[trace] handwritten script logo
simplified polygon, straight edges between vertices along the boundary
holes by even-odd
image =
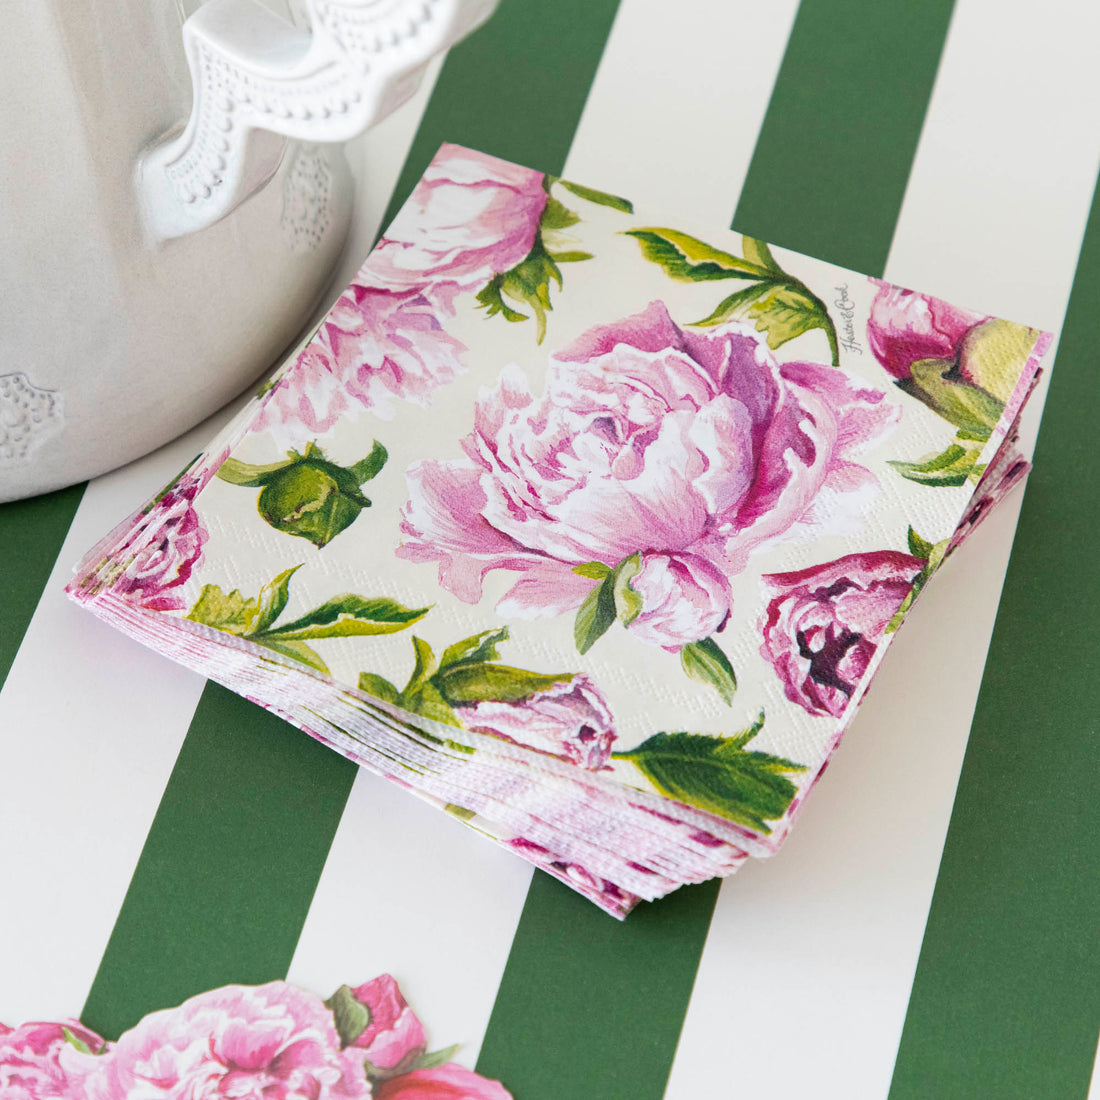
[[[856,338],[854,325],[855,303],[849,296],[847,283],[835,287],[836,297],[833,303],[838,313],[840,319],[838,341],[841,347],[858,355],[862,355],[863,350],[862,346]]]

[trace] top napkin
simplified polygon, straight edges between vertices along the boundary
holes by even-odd
[[[309,340],[182,478],[94,548],[69,590],[91,608],[344,748],[364,738],[332,711],[337,694],[381,728],[406,727],[458,763],[488,762],[481,778],[405,782],[484,821],[497,838],[593,870],[553,829],[606,798],[612,817],[644,808],[653,830],[688,828],[694,849],[727,846],[727,861],[773,852],[856,708],[891,635],[951,544],[988,466],[986,502],[1021,469],[1005,445],[1050,340],[1044,333],[956,307],[739,234],[636,214],[628,201],[455,146],[445,144],[356,277]],[[550,792],[520,825],[508,809],[530,796],[506,784],[480,803],[491,770],[532,767]],[[213,644],[262,670],[254,675],[210,659]],[[674,883],[716,873],[701,861]]]

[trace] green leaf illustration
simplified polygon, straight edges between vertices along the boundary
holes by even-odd
[[[371,673],[361,672],[358,677],[358,685],[359,690],[375,696],[387,702],[395,704],[399,702],[399,691],[391,682],[380,676]]]
[[[288,603],[290,579],[301,565],[285,570],[263,587],[256,598],[244,598],[237,589],[225,594],[217,585],[205,584],[186,619],[238,636],[325,673],[329,671],[323,660],[305,641],[350,635],[391,633],[403,629],[428,613],[429,608],[411,610],[389,599],[369,599],[349,593],[334,597],[300,618],[281,627],[274,625]]]
[[[613,754],[615,759],[628,761],[638,768],[662,794],[765,834],[772,832],[768,822],[780,819],[787,810],[797,790],[788,776],[804,771],[806,767],[784,758],[745,748],[763,726],[763,714],[752,727],[733,737],[726,737],[684,732],[657,733],[633,750]]]
[[[642,567],[641,554],[637,552],[623,560],[615,569],[612,578],[614,602],[617,616],[624,626],[633,622],[642,611],[643,603],[642,596],[631,587],[630,582],[640,571]]]
[[[574,638],[577,649],[582,655],[588,652],[597,640],[610,628],[616,617],[616,608],[614,590],[614,574],[609,572],[602,582],[592,589],[583,602],[577,612],[574,625]]]
[[[547,201],[540,219],[539,229],[540,233],[570,228],[581,220],[579,216],[551,195]]]
[[[509,307],[503,299],[507,298],[519,305],[529,307],[536,319],[536,342],[541,343],[546,333],[546,313],[552,309],[549,286],[552,281],[562,288],[561,271],[544,246],[541,236],[536,236],[532,250],[523,261],[508,271],[498,275],[477,295],[477,301],[486,308],[489,316],[502,313],[506,320],[516,322],[528,319],[530,315]]]
[[[583,186],[564,179],[557,180],[562,187],[581,198],[587,201],[626,213],[633,213],[633,204],[628,200],[608,193]]]
[[[440,660],[440,669],[445,669],[463,663],[481,663],[498,659],[497,645],[510,638],[507,626],[481,632],[448,647],[444,651]]]
[[[287,460],[261,466],[248,464],[229,457],[222,465],[217,476],[228,483],[250,487],[262,487],[256,503],[259,513],[269,525],[282,532],[309,540],[320,549],[349,526],[371,502],[360,490],[360,486],[375,477],[384,466],[388,456],[385,448],[375,440],[371,452],[362,460],[347,468],[328,461],[316,442],[310,442],[302,454],[290,450]]]
[[[700,641],[684,645],[680,651],[681,664],[685,673],[692,679],[712,687],[717,691],[727,705],[731,705],[737,686],[736,676],[733,668],[726,655],[712,638],[707,638]]]
[[[895,383],[905,392],[921,401],[958,428],[965,438],[978,441],[986,441],[1003,413],[1003,404],[986,391],[963,381],[958,377],[954,360],[927,359],[912,363],[910,376]]]
[[[985,469],[985,465],[977,461],[981,453],[980,447],[966,448],[954,442],[939,454],[927,456],[917,463],[890,459],[888,463],[907,479],[924,485],[958,487],[969,481],[976,484]]]
[[[768,267],[754,263],[713,247],[698,239],[668,228],[649,227],[626,230],[625,235],[632,237],[639,242],[645,258],[662,266],[669,276],[679,281],[695,282],[736,278],[757,280],[769,277],[772,273]]]
[[[460,1048],[461,1044],[455,1044],[440,1050],[426,1053],[416,1060],[412,1067],[414,1070],[435,1068],[446,1064],[453,1060],[454,1056]],[[471,817],[477,816],[470,811],[462,811]]]
[[[65,1042],[70,1045],[83,1054],[94,1055],[97,1053],[82,1039],[75,1035],[73,1031],[66,1026],[62,1026],[62,1034]]]
[[[824,302],[801,281],[783,270],[765,242],[746,236],[742,238],[743,258],[713,247],[698,239],[667,228],[650,227],[625,231],[638,240],[645,258],[660,265],[672,279],[691,282],[730,279],[744,279],[750,284],[725,297],[709,315],[694,323],[700,326],[711,326],[742,318],[751,320],[773,350],[813,329],[823,329],[829,344],[833,365],[839,365],[839,349],[835,327]]]
[[[602,562],[595,561],[580,564],[573,567],[572,572],[578,575],[589,579],[602,580],[608,576],[612,571],[611,567]]]
[[[437,673],[433,680],[445,700],[452,706],[468,705],[485,701],[517,702],[572,679],[572,674],[557,675],[536,673],[501,664],[484,663],[480,664],[452,666]]]
[[[371,1019],[371,1014],[368,1008],[356,999],[349,986],[341,985],[332,996],[323,1003],[333,1012],[336,1030],[340,1038],[341,1047],[351,1046],[369,1026]]]
[[[938,543],[933,544],[924,539],[910,526],[908,530],[908,545],[911,553],[916,557],[925,558],[924,563],[920,571],[913,580],[911,588],[886,627],[884,633],[892,633],[898,629],[912,605],[931,576],[942,562],[951,539],[945,539]]]
[[[266,632],[267,637],[289,640],[304,640],[361,635],[373,635],[393,633],[404,629],[424,617],[431,608],[410,609],[389,598],[367,598],[353,594],[344,594],[332,598],[290,623]]]
[[[759,266],[782,274],[782,269],[771,252],[769,245],[762,240],[742,234],[742,250],[746,260]]]

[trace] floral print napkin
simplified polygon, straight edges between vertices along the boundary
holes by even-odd
[[[731,873],[748,857],[774,854],[848,724],[906,611],[944,559],[1028,468],[1014,446],[1015,426],[1051,337],[735,234],[637,213],[627,200],[447,144],[321,326],[187,471],[85,556],[68,593],[104,619],[264,706],[541,866],[617,916],[682,884]]]

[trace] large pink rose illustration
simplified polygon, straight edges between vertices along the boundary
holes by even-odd
[[[615,737],[612,715],[605,699],[587,676],[578,674],[571,679],[557,682],[526,698],[514,701],[486,700],[456,707],[456,712],[468,729],[487,733],[555,755],[591,770],[598,770],[607,763]]]
[[[63,1062],[63,1054],[75,1054],[79,1061],[94,1062],[93,1055],[79,1053],[77,1048],[64,1036],[67,1029],[75,1042],[82,1044],[95,1055],[104,1047],[104,1040],[75,1021],[56,1022],[30,1022],[12,1029],[0,1023],[0,1099],[5,1100],[56,1100],[60,1098],[76,1098],[79,1094],[79,1075],[71,1078]]]
[[[496,387],[482,392],[462,460],[416,462],[408,472],[410,498],[404,510],[402,557],[415,562],[438,562],[440,584],[466,602],[480,600],[484,575],[499,568],[519,575],[497,610],[521,618],[560,614],[580,606],[593,590],[601,571],[621,569],[628,560],[637,607],[622,620],[643,640],[674,650],[705,637],[723,624],[731,604],[727,578],[741,570],[752,550],[806,526],[819,533],[849,522],[863,510],[877,480],[854,459],[896,420],[898,410],[878,391],[858,386],[835,369],[810,363],[778,364],[761,338],[746,325],[727,324],[695,332],[680,329],[657,301],[640,314],[591,330],[550,359],[544,396],[535,398],[519,368],[505,368]]]
[[[303,427],[311,438],[326,432],[348,411],[367,407],[384,417],[392,416],[391,401],[394,397],[426,405],[434,389],[451,381],[462,369],[460,358],[465,346],[446,332],[440,318],[446,314],[428,294],[417,290],[394,292],[352,283],[343,293],[307,347],[262,398],[261,408],[250,427],[254,431],[272,430],[288,446],[301,444],[305,437]]]
[[[797,571],[763,577],[765,589],[770,598],[760,624],[763,637],[762,656],[771,663],[784,686],[786,697],[814,715],[840,717],[863,676],[888,626],[926,564],[925,559],[893,550],[851,554],[824,564]]]
[[[426,1047],[425,1032],[419,1020],[408,1005],[395,980],[388,974],[384,974],[351,990],[352,996],[369,1010],[370,1018],[367,1027],[354,1041],[353,1046],[361,1049],[373,1066],[389,1071],[423,1054]]]
[[[257,987],[229,986],[193,997],[177,1008],[152,1013],[121,1037],[108,1056],[92,1061],[84,1085],[87,1100],[116,1100],[120,1097],[174,1100],[211,1096],[262,1098],[266,1100],[349,1100],[371,1096],[360,1050],[342,1051],[331,1013],[318,998],[278,981]]]
[[[496,275],[516,266],[531,251],[547,199],[541,173],[471,150],[445,143],[438,152],[403,209],[366,262],[359,276],[366,283],[398,290],[431,286],[436,300],[447,305],[458,291],[479,291]]]

